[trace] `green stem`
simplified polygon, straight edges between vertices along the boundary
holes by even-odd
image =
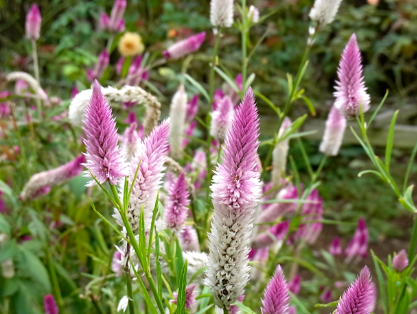
[[[35,79],[36,79],[39,85],[40,85],[39,67],[38,62],[37,49],[35,40],[32,40],[32,50],[33,62]],[[42,110],[41,103],[40,99],[36,99],[37,108],[38,110],[39,118],[42,118],[41,112]]]
[[[317,170],[314,174],[312,178],[312,182],[315,183],[315,182],[319,176],[322,170],[324,165],[327,158],[326,154],[325,156],[324,154],[323,157]]]
[[[411,262],[414,258],[416,250],[417,242],[417,217],[414,217],[414,221],[412,233],[411,237],[410,244],[408,252],[408,260]]]
[[[110,50],[113,42],[114,40],[114,35],[111,35],[108,40],[106,47],[106,49],[110,55],[111,51]]]
[[[46,255],[50,272],[51,279],[57,301],[59,307],[60,313],[64,314],[65,312],[65,305],[63,301],[59,285],[58,279],[56,273],[52,255],[50,250],[48,246],[46,248]]]
[[[224,307],[223,311],[224,309],[224,314],[229,314],[229,308],[228,307]]]
[[[127,291],[127,295],[129,299],[128,302],[129,308],[129,312],[130,314],[134,314],[135,313],[135,309],[133,299],[133,294],[131,278],[129,269],[127,269],[126,272],[126,281]]]
[[[247,26],[246,5],[246,0],[242,0],[242,29],[241,33],[242,41],[242,79],[243,89],[245,86],[247,74],[247,45],[246,41],[247,37]],[[245,90],[242,91],[245,92]]]

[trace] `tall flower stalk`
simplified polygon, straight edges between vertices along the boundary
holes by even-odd
[[[249,279],[249,271],[248,260],[249,246],[255,209],[260,198],[261,188],[256,160],[258,144],[259,122],[253,91],[249,88],[243,100],[236,111],[234,120],[226,138],[222,162],[218,167],[211,186],[214,211],[211,232],[209,236],[209,265],[206,275],[205,283],[210,287],[216,306],[224,309],[227,313],[230,305],[234,303],[244,292],[245,286]]]

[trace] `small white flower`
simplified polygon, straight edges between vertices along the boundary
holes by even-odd
[[[130,299],[129,300],[128,296],[123,296],[118,305],[117,309],[118,313],[119,311],[123,310],[123,312],[125,312],[128,306],[128,303]]]
[[[171,105],[170,110],[170,118],[171,122],[170,127],[170,138],[169,136],[170,152],[171,156],[175,159],[179,159],[183,156],[182,142],[184,137],[185,125],[186,112],[187,100],[187,94],[186,94],[183,86],[181,85],[178,90],[173,96]]]
[[[334,19],[339,7],[342,0],[316,0],[313,7],[310,12],[309,16],[311,19],[320,23],[324,26],[324,25],[332,23]]]
[[[220,27],[231,27],[233,23],[233,0],[211,0],[211,3],[210,18],[211,23],[215,28]]]
[[[259,22],[259,11],[255,6],[251,5],[249,8],[248,14],[248,18],[252,19],[252,22],[255,23]]]

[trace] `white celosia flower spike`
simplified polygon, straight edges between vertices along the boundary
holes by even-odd
[[[220,27],[231,27],[233,23],[233,0],[211,0],[210,9],[210,20],[212,25],[217,28]]]
[[[314,5],[309,14],[309,17],[313,20],[318,22],[323,26],[332,23],[334,19],[339,7],[342,0],[315,0],[315,1]]]
[[[281,186],[282,182],[282,173],[285,173],[288,154],[289,146],[289,139],[287,138],[276,145],[273,151],[273,160],[272,181],[273,187]],[[281,137],[289,126],[291,126],[291,121],[287,116],[283,122],[279,131],[279,137]]]
[[[182,144],[184,136],[187,101],[187,94],[185,93],[184,86],[181,85],[178,90],[173,96],[171,105],[170,110],[170,122],[171,120],[170,129],[170,138],[169,136],[170,152],[171,156],[175,159],[180,159],[183,153]]]

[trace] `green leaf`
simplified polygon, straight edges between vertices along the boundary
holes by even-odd
[[[197,88],[202,95],[206,98],[207,102],[211,103],[210,102],[210,98],[207,92],[200,83],[195,80],[190,76],[188,74],[184,74],[184,76],[191,84]]]
[[[394,114],[391,121],[388,135],[387,140],[385,156],[385,166],[388,173],[389,171],[390,163],[394,137],[395,127],[396,121],[398,114],[399,111],[397,110]]]
[[[304,96],[299,97],[302,98],[307,106],[312,116],[316,116],[316,112],[314,107],[312,103],[311,102],[308,97]]]
[[[257,97],[259,97],[268,104],[273,111],[279,116],[281,115],[281,113],[280,109],[273,104],[268,98],[259,92],[255,91],[254,92]]]
[[[180,277],[179,278],[179,287],[178,291],[177,308],[177,313],[180,314],[186,314],[185,308],[186,296],[187,273],[187,262],[188,264],[187,260],[183,265]]]
[[[335,263],[335,261],[333,255],[328,252],[324,250],[321,250],[321,253],[323,257],[326,261],[328,265],[332,268],[333,271],[337,271],[337,267]]]
[[[331,307],[335,307],[337,306],[339,301],[335,301],[325,304],[315,304],[315,308],[322,308]]]
[[[1,246],[0,251],[0,263],[5,261],[9,259],[14,257],[14,255],[18,252],[18,248],[16,239],[11,239],[9,240]]]
[[[296,297],[293,293],[289,292],[290,295],[292,300],[296,306],[299,311],[296,312],[299,313],[301,313],[299,312],[306,314],[310,314],[310,313],[300,300]]]
[[[184,266],[184,262],[182,250],[179,243],[178,238],[176,238],[175,245],[175,260],[174,265],[175,269],[175,273],[177,277],[177,282],[179,286],[179,284],[178,280],[180,279],[178,276],[178,274],[180,274]]]
[[[256,76],[253,72],[247,79],[245,84],[244,91],[246,91],[250,86],[253,82]]]
[[[288,93],[288,95],[291,95],[293,90],[293,79],[291,74],[287,73],[286,75],[287,77]]]
[[[20,284],[20,288],[18,292],[13,296],[12,301],[16,310],[16,314],[29,314],[27,313],[36,314],[40,314],[41,312],[38,307],[33,297],[30,292],[27,288],[29,283],[25,282]]]
[[[10,235],[10,230],[11,232],[10,226],[8,222],[3,214],[0,214],[0,233],[4,233],[5,234]]]
[[[382,305],[385,313],[387,312],[388,304],[388,302],[386,294],[386,289],[385,291],[386,284],[384,279],[376,256],[373,251],[372,249],[371,252],[371,253],[375,268],[376,274],[377,274],[379,289],[380,297],[382,301]]]
[[[233,304],[235,305],[245,313],[251,314],[255,314],[257,313],[251,310],[251,309],[240,302],[238,301],[237,301]]]
[[[123,64],[121,76],[123,78],[125,78],[127,75],[132,61],[132,57],[126,57]]]
[[[358,177],[362,177],[362,175],[367,174],[373,174],[379,177],[384,181],[384,179],[382,175],[378,172],[373,170],[364,170],[366,171],[361,171],[358,175]]]
[[[209,309],[215,304],[211,304],[203,308],[199,311],[195,314],[201,314],[206,313],[208,312],[208,308]]]
[[[45,267],[36,255],[20,246],[21,257],[20,262],[21,263],[20,267],[25,267],[25,272],[30,276],[32,280],[38,283],[43,289],[45,294],[50,293],[51,291],[51,287],[49,279],[48,273]]]
[[[369,128],[372,122],[376,116],[380,109],[384,103],[389,93],[389,91],[387,90],[384,97],[377,108],[374,112],[369,121],[367,125],[367,128]]]
[[[400,202],[405,208],[413,213],[417,213],[417,209],[414,204],[412,193],[413,193],[414,185],[412,185],[408,187],[404,194],[404,196],[399,199]]]
[[[10,296],[14,294],[18,290],[19,286],[17,276],[10,278],[4,278],[2,281],[1,289],[0,290],[0,295],[2,298]]]
[[[408,180],[415,157],[417,153],[417,141],[416,143],[413,150],[411,155],[409,161],[407,168],[406,174],[404,179],[403,188],[404,194],[407,188]]]
[[[240,91],[235,81],[221,70],[221,69],[215,66],[214,69],[230,86],[236,93],[239,93]]]

